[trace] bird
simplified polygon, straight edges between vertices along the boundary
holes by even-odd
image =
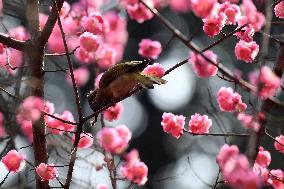
[[[155,84],[161,85],[166,83],[167,81],[161,78],[156,77],[152,75],[147,75],[142,72],[144,68],[148,66],[151,60],[144,60],[142,61],[132,61],[120,63],[113,66],[106,71],[102,76],[100,80],[98,88],[90,91],[87,96],[88,101],[91,108],[95,113],[102,110],[108,106],[116,103],[130,96],[132,92],[140,87],[147,89],[153,89]]]

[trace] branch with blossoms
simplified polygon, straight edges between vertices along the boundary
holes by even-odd
[[[229,87],[221,87],[216,94],[219,108],[222,112],[231,113],[248,131],[244,133],[225,132],[219,133],[208,132],[214,125],[209,116],[196,113],[189,118],[188,129],[184,129],[186,116],[167,113],[162,114],[162,130],[178,139],[184,134],[218,137],[228,137],[249,138],[247,154],[242,154],[237,146],[225,144],[215,158],[220,169],[214,188],[217,187],[220,173],[223,177],[223,182],[233,188],[259,188],[263,185],[270,185],[277,189],[283,187],[283,170],[270,170],[271,157],[270,152],[262,147],[260,142],[264,135],[273,140],[275,148],[278,152],[283,153],[284,139],[282,135],[274,138],[267,131],[267,119],[272,108],[276,107],[283,111],[284,103],[275,95],[281,84],[281,80],[284,67],[283,60],[284,52],[283,43],[269,34],[270,26],[261,31],[265,23],[265,16],[259,11],[251,0],[226,0],[219,3],[215,0],[194,0],[168,1],[170,8],[178,12],[187,12],[191,10],[197,17],[202,19],[204,33],[215,41],[204,48],[200,48],[188,38],[158,11],[165,6],[159,1],[135,1],[123,0],[116,2],[115,10],[107,11],[101,16],[100,11],[104,4],[81,0],[71,5],[61,0],[53,0],[48,15],[40,12],[39,2],[35,0],[27,0],[26,15],[28,32],[22,27],[9,30],[9,34],[0,34],[0,56],[4,60],[1,64],[8,78],[16,81],[16,76],[20,77],[16,94],[1,86],[1,101],[5,101],[4,94],[9,97],[0,117],[0,137],[10,139],[1,153],[1,159],[8,172],[0,184],[4,185],[9,175],[20,173],[28,159],[19,150],[33,148],[35,158],[33,165],[36,181],[36,188],[70,188],[75,182],[75,171],[81,167],[75,165],[83,159],[88,162],[88,157],[81,158],[82,150],[90,150],[92,157],[96,152],[103,156],[101,163],[96,156],[96,172],[107,170],[112,188],[117,189],[120,182],[130,182],[127,188],[143,185],[148,181],[148,167],[140,158],[138,151],[134,149],[126,153],[132,134],[127,126],[108,127],[103,120],[114,121],[120,117],[123,110],[121,101],[146,88],[150,88],[149,81],[162,85],[161,78],[189,62],[197,77],[204,79],[216,76],[225,81],[235,83],[262,102],[257,104],[254,113],[249,113],[248,108],[240,93]],[[168,29],[172,37],[166,47],[176,38],[190,50],[189,58],[178,63],[167,70],[159,63],[148,65],[143,69],[118,71],[111,74],[116,64],[122,60],[124,48],[127,40],[126,21],[115,11],[126,10],[130,18],[140,23],[155,18]],[[262,63],[258,73],[252,74],[249,82],[229,69],[218,60],[218,56],[211,49],[236,36],[239,41],[235,46],[234,53],[237,59],[246,63],[255,63],[260,47],[253,38],[255,33],[262,33],[280,45],[278,59],[272,69]],[[66,76],[67,83],[73,88],[73,104],[76,110],[76,117],[67,109],[61,113],[55,113],[56,104],[44,100],[45,73],[61,71],[69,70]],[[95,102],[102,102],[94,106],[101,107],[86,116],[82,104],[85,98],[79,95],[91,76],[97,76],[93,86],[87,90],[93,89]],[[144,58],[157,59],[162,53],[161,42],[143,38],[139,44],[138,54]],[[64,69],[56,63],[60,70],[50,71],[45,70],[44,57],[55,58],[65,55],[68,68]],[[17,149],[14,139],[19,133],[23,133],[31,144]],[[275,15],[283,20],[284,1],[278,1],[273,4]],[[100,113],[102,129],[94,130],[88,123],[88,119],[94,119],[95,126]],[[24,95],[20,94],[21,83],[28,85],[30,92]],[[15,131],[8,128],[8,124],[11,119],[21,128]],[[237,26],[228,34],[221,30],[229,25]],[[96,189],[107,189],[106,183],[95,183]],[[59,174],[59,170],[67,167],[65,176]],[[116,163],[116,157],[122,158],[122,163]],[[31,77],[30,82],[24,82],[24,77]],[[58,166],[56,162],[63,162],[65,166]],[[268,14],[271,5],[266,3]],[[126,78],[133,73],[137,77]],[[22,57],[27,57],[27,62],[22,61]],[[14,113],[9,115],[4,109]],[[126,93],[120,91],[130,88]],[[94,187],[91,182],[87,187]],[[48,181],[56,180],[55,184]],[[122,65],[131,65],[130,62]],[[3,127],[3,121],[7,126]]]

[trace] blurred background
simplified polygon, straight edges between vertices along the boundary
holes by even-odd
[[[216,101],[216,94],[221,86],[231,87],[243,95],[243,101],[248,104],[248,112],[254,112],[256,97],[244,91],[234,84],[215,77],[203,79],[198,78],[192,70],[190,64],[185,64],[164,77],[168,82],[151,90],[144,90],[123,101],[124,110],[120,119],[113,122],[105,122],[109,126],[115,126],[119,124],[126,124],[134,134],[127,151],[134,148],[139,151],[141,158],[149,168],[149,179],[145,186],[135,188],[160,189],[203,189],[212,188],[218,175],[219,169],[215,159],[220,147],[225,143],[238,145],[244,153],[247,143],[246,138],[202,136],[193,136],[185,134],[178,140],[162,131],[161,120],[163,112],[171,112],[175,114],[186,116],[186,128],[191,115],[195,113],[206,114],[214,122],[209,133],[222,133],[222,131],[237,133],[247,133],[233,114],[221,112]],[[163,51],[159,58],[153,61],[160,63],[167,69],[187,58],[190,51],[176,38],[172,39],[172,34],[155,18],[142,24],[129,20],[125,11],[120,9],[119,14],[127,20],[128,39],[121,62],[135,60],[144,60],[138,54],[138,43],[144,38],[161,41],[163,47]],[[272,68],[276,59],[279,45],[270,40],[267,53],[259,55],[253,64],[248,64],[236,60],[234,53],[234,47],[237,42],[236,37],[231,37],[212,49],[218,56],[219,61],[236,73],[242,73],[243,78],[248,80],[247,74],[258,69],[258,62],[263,61]],[[108,173],[106,169],[95,170],[103,161],[102,154],[91,150],[81,150],[76,164],[73,188],[93,188],[100,183],[107,183],[111,187],[108,177]],[[76,110],[72,88],[66,81],[66,73],[62,72],[45,73],[45,99],[55,104],[55,112],[60,113],[66,110],[70,110],[76,119]],[[202,20],[189,11],[185,13],[177,13],[167,6],[158,10],[185,35],[193,39],[192,42],[202,49],[208,46],[220,37],[210,38],[202,32]],[[23,19],[25,1],[8,0],[4,4],[4,15],[3,23],[9,29],[21,25],[27,25]],[[50,142],[50,161],[59,164],[66,164],[67,152],[63,150],[71,147],[65,136],[49,136]],[[29,168],[20,174],[10,176],[2,188],[34,188],[33,173]],[[272,136],[277,136],[283,133],[283,112],[274,109],[269,118],[268,129]],[[80,95],[85,116],[92,113],[86,98],[87,93],[94,88],[94,81],[96,73],[91,65],[89,81],[80,88]],[[265,149],[269,150],[272,155],[272,163],[271,168],[284,168],[283,154],[278,153],[273,151],[273,141],[264,136],[261,142]],[[68,68],[66,57],[47,57],[45,61],[45,70],[57,70],[59,64],[62,69]],[[17,127],[16,121],[6,122],[6,128],[11,126],[21,134],[15,136],[15,143],[18,148],[29,144]],[[281,40],[283,31],[282,22],[272,25],[270,34]],[[13,92],[15,86],[13,82],[8,83],[9,77],[2,69],[0,77],[1,84],[5,81],[6,89]],[[94,128],[90,124],[85,126],[86,130],[95,134],[101,126],[98,122]],[[33,156],[31,147],[21,150],[32,163]],[[255,3],[259,11],[265,13],[265,1],[256,1]],[[262,49],[263,34],[257,33],[254,38]],[[26,94],[29,83],[23,82],[21,86],[20,93]],[[107,10],[115,7],[115,1],[111,1],[101,9]],[[47,11],[51,1],[41,1],[43,11]],[[7,173],[1,162],[0,167],[0,181]],[[222,32],[227,33],[234,31],[234,27],[225,27]],[[60,171],[61,178],[67,173],[63,167]],[[121,189],[129,185],[121,181],[119,185]],[[2,94],[1,100],[7,99],[8,95]],[[283,100],[283,94],[279,91],[278,97]],[[64,148],[57,148],[55,144],[60,144]],[[0,147],[4,149],[5,143],[1,142]],[[74,58],[75,67],[80,66]],[[272,21],[276,23],[277,19],[273,17]],[[67,1],[71,4],[77,1]]]

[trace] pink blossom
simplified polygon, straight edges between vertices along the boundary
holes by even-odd
[[[28,40],[29,36],[27,32],[26,33],[26,29],[22,26],[18,26],[9,30],[9,33],[11,37],[16,39],[19,40],[23,41]]]
[[[185,13],[190,11],[191,9],[191,0],[169,0],[169,5],[170,7],[173,11],[178,12]]]
[[[212,12],[214,6],[217,2],[217,0],[191,0],[191,8],[195,15],[202,18],[208,17],[211,13],[211,10]]]
[[[153,13],[146,7],[141,3],[137,3],[133,5],[127,5],[127,11],[129,15],[130,18],[138,22],[139,23],[143,23],[145,21],[149,20],[153,18]]]
[[[134,183],[139,185],[140,186],[145,184],[147,180],[148,171],[148,167],[146,166],[144,162],[136,161],[138,162],[128,163],[124,164],[120,169],[122,176]]]
[[[235,4],[238,4],[239,2],[239,0],[220,0],[220,2],[223,2],[221,3],[226,2],[227,2]]]
[[[123,155],[124,160],[128,163],[131,163],[140,161],[139,152],[135,149],[132,150],[126,154]]]
[[[103,149],[111,153],[117,154],[121,153],[127,148],[128,144],[129,141],[131,137],[131,133],[129,129],[126,126],[122,125],[121,125],[114,128],[110,128],[106,127],[100,130],[97,134],[97,138],[100,145]]]
[[[270,97],[270,96],[274,96],[277,90],[280,86],[281,84],[281,80],[269,67],[265,66],[264,66],[260,69],[260,73],[258,82],[258,86],[260,87],[258,90],[258,94],[262,99],[266,99]]]
[[[64,133],[62,132],[67,132],[74,131],[75,127],[76,126],[68,123],[64,123],[54,118],[49,116],[45,116],[46,125],[47,125],[49,132],[53,133],[54,134],[58,134],[60,135]],[[54,114],[54,116],[67,121],[72,122],[74,123],[75,121],[73,116],[71,112],[69,111],[65,111],[61,114]]]
[[[227,87],[229,88],[223,87],[221,87],[218,92],[217,95],[217,100],[221,111],[233,112],[232,111],[242,112],[246,110],[247,106],[246,104],[242,102],[241,95],[236,92],[234,93],[232,89],[233,88]]]
[[[203,78],[204,78],[217,75],[218,68],[214,65],[206,60],[200,55],[192,51],[189,56],[189,63],[191,63],[194,71],[197,75],[198,77]],[[203,53],[204,55],[205,56],[212,61],[217,64],[216,62],[217,60],[217,55],[212,52],[213,51],[208,50]]]
[[[275,141],[274,144],[275,149],[282,153],[284,153],[284,136],[282,135],[279,136],[275,138],[278,142]]]
[[[119,119],[123,111],[123,106],[121,102],[116,103],[114,106],[112,106],[110,107],[104,111],[103,116],[104,114],[104,119],[108,120],[109,121],[113,121]]]
[[[30,96],[26,98],[19,107],[18,109],[18,113],[19,119],[24,120],[29,120],[33,122],[35,122],[39,120],[42,114],[42,111],[44,107],[44,104],[42,99],[38,97],[34,96]]]
[[[261,12],[257,11],[257,10],[253,2],[254,1],[248,0],[243,0],[243,2],[241,6],[241,9],[245,16],[242,18],[246,20],[246,23],[251,24],[254,28],[256,32],[260,31],[260,29],[264,26],[265,22],[265,17]]]
[[[273,189],[283,189],[284,187],[284,183],[280,180],[283,180],[284,178],[284,172],[282,170],[278,169],[274,170],[271,170],[270,173],[271,174],[270,178],[268,182],[275,188]]]
[[[162,116],[162,120],[161,124],[163,128],[164,132],[171,134],[174,137],[178,139],[183,133],[184,126],[185,122],[185,117],[182,115],[175,115],[171,113],[168,113],[164,112]]]
[[[3,126],[4,116],[3,118],[3,114],[4,113],[0,112],[0,138],[4,136],[6,134],[5,130]]]
[[[221,12],[214,16],[210,16],[203,19],[204,24],[203,27],[204,32],[210,37],[213,37],[219,34],[224,26],[225,26],[226,20],[227,18],[225,14]]]
[[[255,32],[255,30],[250,23],[249,25],[245,27],[240,31],[235,33],[234,35],[238,37],[237,38],[246,42],[250,42],[253,41],[253,37]]]
[[[232,4],[228,2],[224,2],[226,3],[222,3],[220,6],[219,12],[223,12],[226,16],[226,24],[229,25],[235,25],[237,23],[238,19],[242,18],[241,17],[241,14],[240,9],[238,5]]]
[[[85,85],[88,81],[90,74],[88,69],[84,67],[80,67],[80,68],[74,70],[74,73],[73,71],[74,76],[77,86],[79,86],[80,87]],[[72,82],[71,77],[69,72],[67,75],[67,81],[71,86],[72,84]]]
[[[4,46],[1,42],[0,44],[0,54],[4,54],[6,51],[6,49],[5,44]]]
[[[80,135],[80,139],[78,144],[78,148],[80,148],[85,149],[90,147],[91,146],[92,146],[94,139],[91,133],[81,133]],[[74,143],[75,139],[75,135],[73,135],[72,138],[72,143]]]
[[[102,69],[107,69],[114,65],[116,62],[116,51],[114,49],[110,48],[106,48],[98,52],[98,56],[97,65]]]
[[[207,115],[200,115],[199,113],[195,113],[195,114],[191,116],[191,118],[189,122],[189,131],[195,134],[202,134],[209,133],[209,130],[212,125],[212,123],[211,119],[209,119]]]
[[[5,165],[8,170],[14,173],[16,173],[20,171],[24,168],[25,164],[25,158],[23,154],[18,152],[15,150],[10,150],[2,159],[3,164]]]
[[[45,101],[44,104],[44,112],[48,113],[49,114],[53,114],[55,112],[54,103],[47,101]]]
[[[259,147],[259,151],[257,155],[255,163],[259,165],[257,166],[265,167],[269,166],[271,162],[271,156],[269,151],[264,150],[264,148],[263,147]]]
[[[140,55],[145,58],[157,59],[160,54],[162,51],[162,47],[160,42],[158,41],[153,41],[150,39],[142,39],[139,44],[139,52],[138,50],[139,55]]]
[[[96,186],[96,189],[108,189],[107,185],[103,184],[100,184]]]
[[[41,177],[42,181],[45,181],[52,180],[59,176],[58,169],[53,165],[55,164],[50,164],[40,163],[36,168],[36,170],[37,174]]]
[[[236,44],[235,49],[235,54],[238,60],[242,60],[246,62],[247,63],[252,63],[255,58],[257,55],[259,51],[259,47],[257,43],[254,41],[248,42],[241,40]]]
[[[64,17],[68,15],[70,11],[71,8],[69,3],[65,1],[64,1],[63,5],[60,11],[60,16]]]
[[[248,115],[244,113],[239,113],[237,117],[243,125],[244,127],[248,129],[252,129],[257,132],[257,130],[258,132],[260,128],[260,124],[256,121],[254,120],[252,115]]]
[[[84,32],[84,33],[80,35],[79,40],[80,47],[81,47],[86,51],[90,52],[94,52],[99,48],[100,44],[97,36],[89,32]]]
[[[86,51],[82,48],[81,47],[79,48],[75,51],[75,55],[76,59],[80,62],[79,63],[85,64],[89,64],[92,63],[95,59],[95,54],[91,52]]]
[[[102,17],[99,13],[95,12],[93,13],[91,13],[87,18],[86,16],[82,18],[81,23],[81,24],[85,30],[86,31],[93,33],[95,35],[99,35],[103,34],[104,24],[103,18]]]
[[[94,85],[97,90],[99,87],[100,80],[104,73],[101,73],[97,75],[95,79]]]
[[[274,12],[276,16],[277,17],[283,19],[284,19],[284,2],[282,1],[280,1],[274,8]]]
[[[216,158],[216,160],[220,168],[223,169],[228,161],[232,158],[236,158],[238,156],[239,152],[239,150],[237,146],[235,145],[230,146],[226,144],[222,146]]]
[[[162,65],[158,63],[154,63],[153,65],[149,65],[141,72],[147,75],[150,75],[161,78],[164,76],[165,72],[165,70]]]

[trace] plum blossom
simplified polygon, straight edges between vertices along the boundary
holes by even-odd
[[[119,119],[123,111],[123,106],[121,102],[116,103],[114,106],[112,106],[105,110],[103,114],[104,118],[105,119],[109,121],[113,121]]]
[[[270,176],[271,174],[269,181],[268,181],[274,188],[275,189],[283,189],[284,187],[284,183],[280,180],[283,180],[284,178],[284,172],[282,170],[278,169],[274,170],[271,170],[270,172]]]
[[[189,131],[194,134],[204,134],[209,133],[209,130],[212,125],[212,123],[211,119],[209,119],[207,115],[200,115],[199,113],[195,113],[195,114],[191,116],[191,118],[189,122]]]
[[[93,33],[95,35],[99,35],[103,34],[104,27],[104,23],[102,15],[97,12],[93,12],[88,16],[84,16],[81,21],[81,24],[85,30],[85,31]]]
[[[282,153],[284,153],[284,136],[282,135],[280,135],[275,138],[278,142],[275,141],[274,144],[275,149]]]
[[[65,131],[66,132],[74,131],[75,127],[76,126],[68,123],[64,123],[60,121],[59,120],[49,116],[45,116],[46,125],[50,133],[62,135]],[[71,112],[66,110],[61,114],[54,114],[54,116],[67,121],[72,122],[74,123],[75,121],[73,116]]]
[[[248,115],[244,113],[239,113],[237,117],[238,120],[242,123],[244,127],[248,129],[252,129],[257,132],[258,130],[259,132],[260,126],[260,125],[258,121],[254,120],[254,117],[252,115]]]
[[[226,24],[229,25],[235,25],[237,23],[238,19],[242,18],[241,17],[241,13],[240,9],[238,5],[232,4],[228,2],[227,2],[220,4],[219,12],[221,12],[225,14],[226,16]]]
[[[29,120],[33,122],[35,122],[39,120],[42,114],[42,111],[44,107],[44,103],[42,99],[38,97],[34,96],[30,96],[26,98],[25,98],[23,102],[21,104],[18,109],[17,118],[20,120]]]
[[[234,145],[230,146],[226,144],[220,149],[220,150],[218,154],[217,155],[217,162],[220,168],[225,180],[227,181],[228,185],[234,189],[242,189],[247,188],[256,189],[260,188],[262,184],[262,180],[261,179],[258,175],[254,173],[252,169],[250,168],[248,160],[245,155],[239,154],[239,150],[237,146]]]
[[[238,32],[237,32],[234,34],[237,38],[246,42],[250,42],[253,41],[253,37],[255,32],[255,30],[250,23],[249,25],[245,27],[241,30]]]
[[[73,72],[74,76],[77,86],[79,86],[80,87],[85,85],[88,81],[90,74],[88,69],[84,67],[82,67],[75,69]],[[68,84],[72,85],[72,81],[71,78],[70,73],[68,73],[66,78],[68,83]]]
[[[138,22],[139,23],[143,23],[145,21],[149,20],[153,18],[153,13],[146,7],[141,3],[136,3],[132,5],[127,5],[127,11],[129,15],[130,18]],[[151,4],[150,6],[152,6]]]
[[[283,19],[284,19],[284,2],[282,1],[280,1],[274,8],[274,12],[276,16],[277,17]]]
[[[16,173],[20,171],[24,168],[25,164],[25,158],[23,154],[14,150],[10,150],[1,160],[4,165],[5,165],[8,170],[14,173]]]
[[[139,52],[138,50],[139,55],[140,55],[145,58],[157,59],[160,54],[162,51],[162,47],[160,42],[158,41],[153,41],[150,39],[142,39],[139,44]]]
[[[80,35],[79,40],[80,47],[82,47],[85,51],[90,52],[94,52],[98,49],[100,45],[99,40],[97,36],[89,32],[84,32],[84,33]]]
[[[112,128],[106,127],[100,130],[97,134],[97,138],[100,145],[103,149],[111,153],[116,154],[122,153],[127,147],[132,135],[129,129],[124,125],[119,125],[118,127]]]
[[[225,26],[226,20],[227,18],[225,14],[221,12],[217,14],[217,15],[209,17],[205,17],[203,20],[204,23],[203,28],[204,32],[210,37],[213,37],[219,34],[224,26]]]
[[[271,156],[269,151],[264,150],[264,148],[260,146],[259,149],[256,159],[255,164],[256,164],[261,167],[268,167],[270,165],[271,161]]]
[[[37,174],[41,177],[42,181],[45,181],[52,180],[59,176],[58,170],[55,166],[54,164],[50,164],[40,163],[36,168],[36,170]]]
[[[124,177],[128,180],[139,185],[140,186],[145,184],[147,180],[148,172],[148,168],[146,164],[144,162],[140,161],[139,155],[137,150],[132,150],[132,151],[125,155],[127,161],[120,167],[120,171],[123,177]]]
[[[161,78],[164,76],[165,72],[165,70],[162,65],[158,63],[154,63],[153,65],[149,65],[141,72],[147,75],[150,75]]]
[[[169,6],[173,11],[177,12],[186,13],[191,10],[191,0],[169,0]]]
[[[107,69],[114,65],[116,62],[116,51],[112,48],[105,48],[99,51],[97,56],[98,56],[97,64],[100,68],[105,69]]]
[[[221,110],[222,111],[233,112],[231,111],[243,112],[246,110],[247,106],[246,104],[242,102],[242,98],[241,95],[236,92],[233,92],[232,88],[228,87],[229,88],[223,87],[221,87],[218,92],[217,95],[217,101]]]
[[[217,74],[218,68],[214,65],[210,63],[206,60],[200,55],[194,52],[191,52],[189,56],[189,63],[192,64],[192,67],[197,76],[201,78],[205,78],[207,77],[214,76]],[[204,52],[204,56],[208,57],[207,58],[215,63],[216,63],[217,59],[217,55],[212,52],[212,51],[209,50]]]
[[[75,54],[76,59],[80,62],[79,63],[85,64],[89,64],[93,62],[95,59],[95,54],[92,52],[85,51],[84,49],[80,47],[80,48],[77,49],[74,54]]]
[[[162,120],[161,124],[163,128],[164,132],[165,132],[172,135],[174,137],[178,139],[183,133],[183,131],[185,123],[185,117],[182,115],[175,115],[171,113],[168,113],[164,112],[162,116]]]
[[[217,0],[191,0],[191,8],[195,15],[202,18],[208,17],[211,14],[211,10],[212,11],[214,7],[217,2]]]
[[[92,146],[94,139],[91,133],[81,133],[80,135],[80,139],[78,144],[78,148],[85,149],[90,147],[91,146]],[[72,143],[74,143],[75,139],[75,135],[73,135],[72,138]]]
[[[248,42],[241,40],[236,44],[235,49],[235,54],[238,60],[242,60],[246,62],[247,63],[252,63],[255,58],[257,55],[259,51],[259,45],[254,41]]]

